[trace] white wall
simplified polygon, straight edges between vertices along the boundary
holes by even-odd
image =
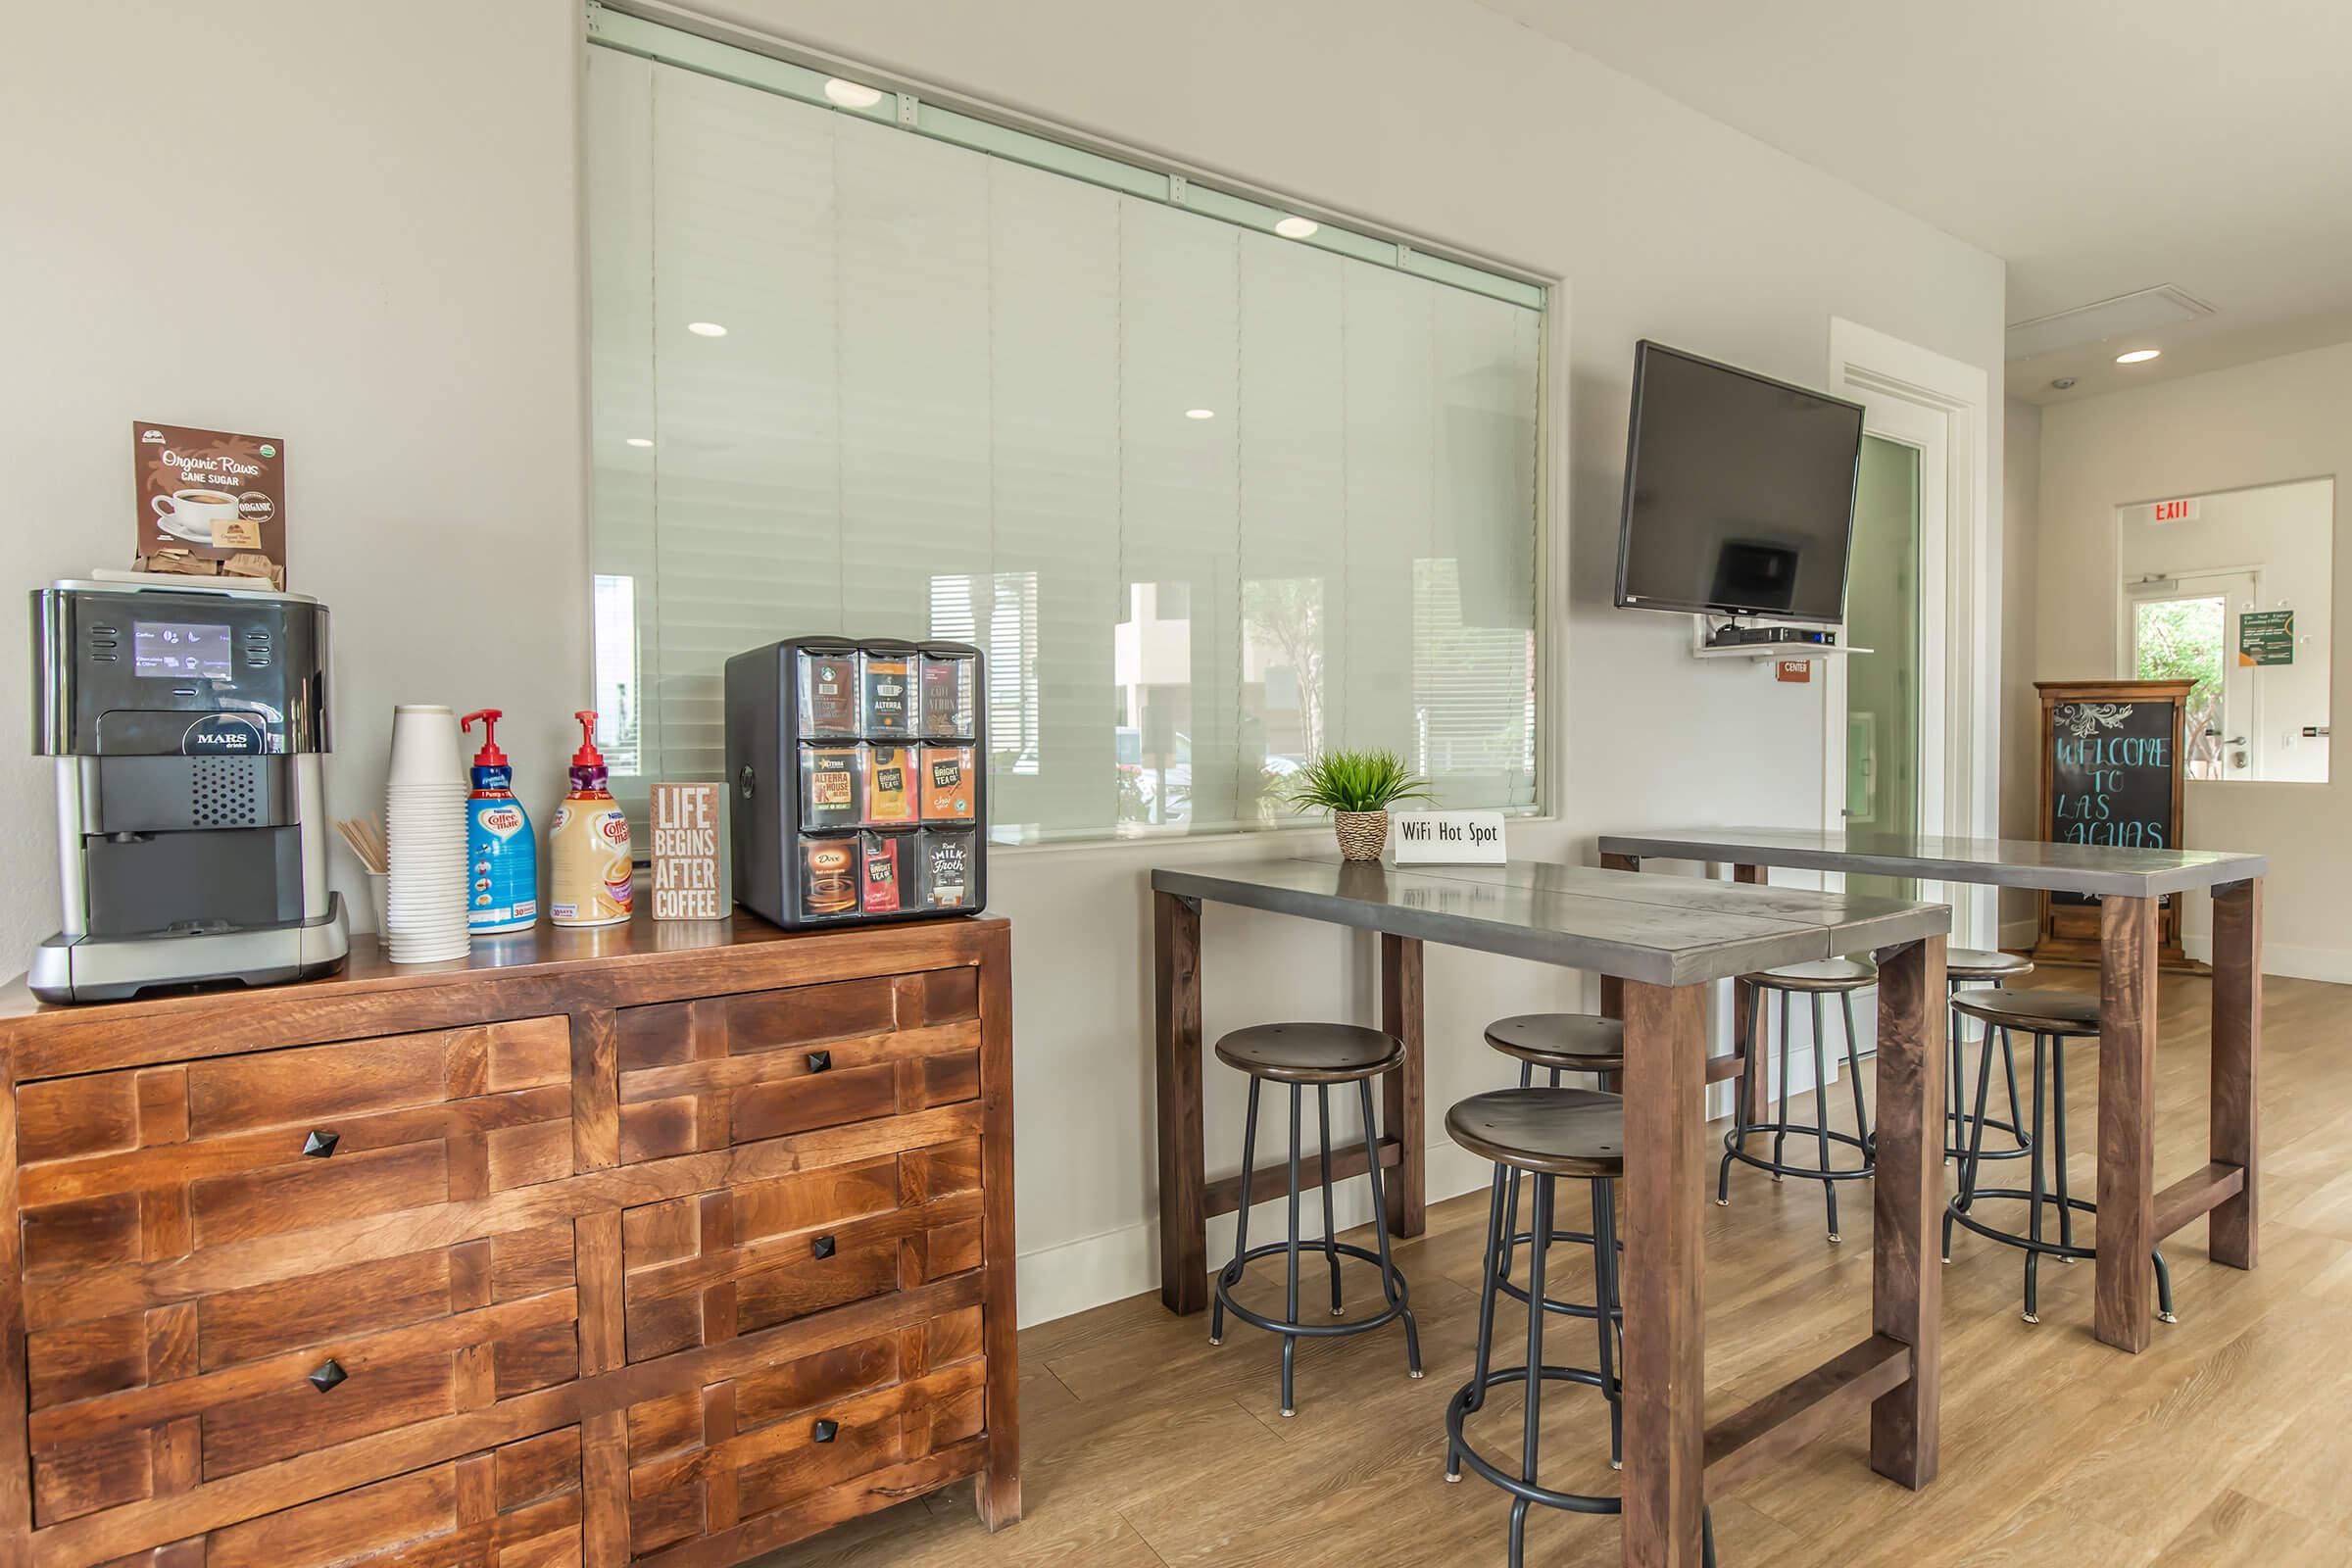
[[[344,748],[329,777],[341,810],[369,808],[393,701],[498,702],[524,716],[509,740],[544,810],[588,685],[577,232],[576,10],[569,0],[414,0],[398,8],[222,0],[203,8],[40,8],[12,33],[11,144],[32,146],[2,199],[33,236],[0,257],[0,297],[24,305],[19,372],[0,384],[0,422],[44,457],[0,530],[27,584],[121,553],[130,502],[122,425],[134,416],[265,431],[289,440],[295,583],[335,606]],[[1822,687],[1775,684],[1766,665],[1690,660],[1687,620],[1608,608],[1632,345],[1644,335],[1819,385],[1835,314],[1992,371],[1999,367],[2003,281],[1997,261],[1465,0],[1215,0],[1180,6],[1052,0],[961,7],[908,0],[726,0],[710,13],[1558,275],[1571,438],[1549,719],[1560,740],[1559,821],[1513,828],[1515,855],[1586,860],[1596,830],[1686,821],[1819,821]],[[1147,876],[1150,864],[1283,853],[1290,840],[1006,853],[992,867],[996,910],[1015,919],[1023,1315],[1034,1321],[1154,1283]],[[1373,1016],[1368,939],[1212,908],[1203,959],[1210,1033],[1279,1015]],[[1583,1000],[1581,977],[1437,951],[1428,964],[1432,1109],[1505,1076],[1477,1034],[1494,1015]],[[53,927],[46,775],[19,762],[2,779],[17,890],[0,903],[0,933],[22,948]],[[247,183],[255,213],[209,245],[162,242],[185,168]],[[193,119],[167,88],[179,55],[227,34],[264,53],[242,91]],[[1240,1086],[1212,1071],[1211,1162],[1229,1169],[1238,1155]],[[229,364],[178,351],[201,319],[239,344]],[[1481,1181],[1474,1163],[1439,1148],[1433,1195]],[[23,704],[21,664],[0,701]]]
[[[568,712],[589,705],[577,150],[578,15],[565,4],[286,5],[243,0],[193,8],[150,4],[47,7],[11,17],[21,35],[0,60],[0,144],[19,149],[0,201],[1,417],[15,497],[0,518],[0,550],[20,590],[129,561],[134,508],[129,421],[144,418],[284,438],[290,586],[331,606],[335,753],[326,771],[329,800],[342,815],[376,809],[394,703],[505,708],[502,741],[547,799],[578,735]],[[17,751],[0,768],[0,945],[9,973],[58,923],[49,769]],[[13,637],[0,686],[0,734],[28,734],[25,637]],[[190,63],[225,47],[237,57],[236,86],[191,96]],[[334,854],[347,901],[367,903],[352,861]]]
[[[2035,677],[2034,643],[2038,567],[2038,495],[2042,424],[2040,409],[2013,400],[2005,405],[2004,428],[2001,666],[2005,678],[2001,708],[2002,757],[1999,826],[2002,837],[2024,839],[2040,838],[2037,779],[2039,701],[2032,682]],[[2022,947],[2034,941],[2039,900],[2030,892],[2005,889],[2000,896],[2001,945]]]
[[[2044,409],[2040,494],[2040,558],[2036,674],[2049,680],[2112,673],[2117,655],[2122,575],[2114,506],[2160,497],[2188,496],[2346,472],[2352,468],[2352,344],[2346,344]],[[2352,884],[2352,778],[2339,760],[2328,783],[2191,782],[2186,789],[2186,835],[2191,847],[2263,852],[2273,858],[2266,893],[2266,970],[2352,982],[2352,929],[2343,889]],[[2342,483],[2336,484],[2331,593],[2338,614],[2352,593],[2352,559]],[[2331,636],[2331,687],[2344,691],[2352,665],[2344,638]],[[2205,914],[2194,903],[2187,911],[2193,935]]]

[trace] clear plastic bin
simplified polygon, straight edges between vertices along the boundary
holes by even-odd
[[[915,649],[911,646],[870,645],[859,657],[860,683],[861,732],[869,740],[886,741],[914,735],[913,690],[918,661]]]
[[[800,749],[801,797],[800,827],[809,832],[854,829],[864,821],[868,754],[864,747],[856,743],[828,745],[805,743]]]
[[[975,907],[979,851],[976,833],[970,829],[925,827],[919,837],[921,865],[920,890],[923,907],[941,909]]]
[[[971,740],[976,738],[977,710],[977,660],[971,656],[925,653],[918,660],[918,722],[920,735],[931,739]]]
[[[977,782],[974,777],[976,751],[975,747],[924,746],[920,753],[920,815],[925,822],[973,822],[976,818]]]
[[[873,744],[866,749],[863,823],[874,826],[913,826],[919,819],[919,789],[917,754],[912,748]]]
[[[823,648],[795,650],[795,683],[799,708],[798,735],[803,739],[857,738],[861,730],[859,655],[853,644],[843,643],[838,650]]]

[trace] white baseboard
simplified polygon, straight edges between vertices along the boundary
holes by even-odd
[[[2282,944],[2267,940],[2263,943],[2262,967],[2266,975],[2296,978],[2352,985],[2352,949],[2328,948]],[[2210,934],[2183,934],[2182,950],[2197,961],[2211,963],[2212,952]]]
[[[2006,950],[2031,949],[2038,938],[2038,920],[2031,917],[2005,922],[1999,928],[1999,945]]]

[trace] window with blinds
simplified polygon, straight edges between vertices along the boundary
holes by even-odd
[[[1000,839],[1033,841],[1256,827],[1287,820],[1286,779],[1323,750],[1383,745],[1405,754],[1447,807],[1531,808],[1536,801],[1538,482],[1544,291],[1332,224],[1308,225],[1240,197],[606,12],[588,53],[587,158],[593,331],[594,680],[616,794],[641,804],[649,781],[719,777],[723,661],[778,637],[822,632],[964,640],[985,650],[992,804]]]

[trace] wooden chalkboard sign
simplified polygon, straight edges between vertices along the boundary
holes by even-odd
[[[2041,697],[2040,749],[2040,824],[2045,840],[2119,848],[2177,849],[2182,847],[2183,796],[2182,740],[2189,680],[2035,682]],[[2038,961],[2096,963],[2100,957],[2100,918],[2095,896],[2045,892],[2034,957]],[[2195,967],[2180,949],[2181,909],[2178,897],[2163,899],[2159,918],[2159,960],[2168,967]]]

